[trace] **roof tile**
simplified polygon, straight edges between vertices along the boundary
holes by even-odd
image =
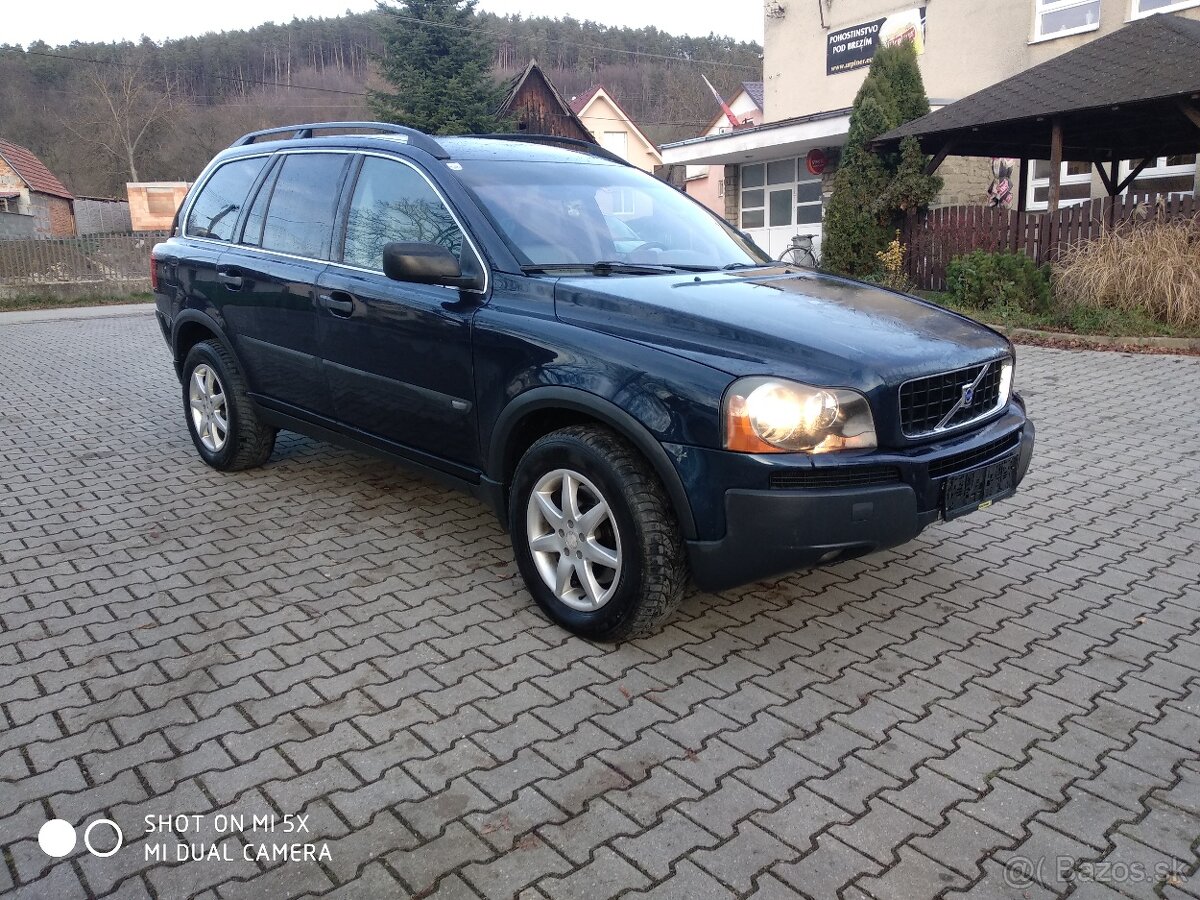
[[[71,200],[75,198],[66,188],[32,152],[16,144],[0,139],[0,155],[8,164],[26,183],[32,191],[56,196]]]

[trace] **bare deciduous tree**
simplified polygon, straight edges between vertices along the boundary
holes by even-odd
[[[139,181],[138,158],[147,138],[157,127],[170,123],[174,105],[169,87],[153,83],[140,65],[127,61],[110,65],[95,64],[85,68],[82,81],[87,93],[79,116],[62,120],[65,127],[78,138],[109,156],[116,165],[128,171],[131,182]]]

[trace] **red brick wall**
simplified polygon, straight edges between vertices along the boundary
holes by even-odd
[[[56,197],[47,197],[49,211],[50,233],[54,236],[74,236],[76,232],[76,225],[71,201]]]

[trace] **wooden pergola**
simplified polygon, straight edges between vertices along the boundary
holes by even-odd
[[[1059,209],[1061,162],[1085,162],[1094,165],[1111,199],[1124,191],[1155,158],[1200,152],[1200,21],[1163,13],[1139,20],[880,136],[873,145],[877,151],[894,151],[905,137],[917,138],[924,152],[932,156],[926,172],[933,174],[948,155],[1017,158],[1021,161],[1018,212],[1025,213],[1030,160],[1050,160],[1049,212]],[[1121,180],[1118,166],[1122,160],[1136,161],[1128,174]]]

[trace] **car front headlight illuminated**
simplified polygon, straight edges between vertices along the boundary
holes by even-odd
[[[724,447],[729,450],[760,453],[799,452],[821,453],[834,450],[877,447],[877,442],[870,407],[864,395],[852,390],[811,386],[788,380],[766,377],[751,377],[738,380],[727,390],[723,404]]]
[[[1012,396],[1014,379],[1014,361],[1010,358],[1002,363],[1001,374],[999,388],[999,395],[1000,401],[998,405],[1002,408],[1006,406],[1010,401]]]

